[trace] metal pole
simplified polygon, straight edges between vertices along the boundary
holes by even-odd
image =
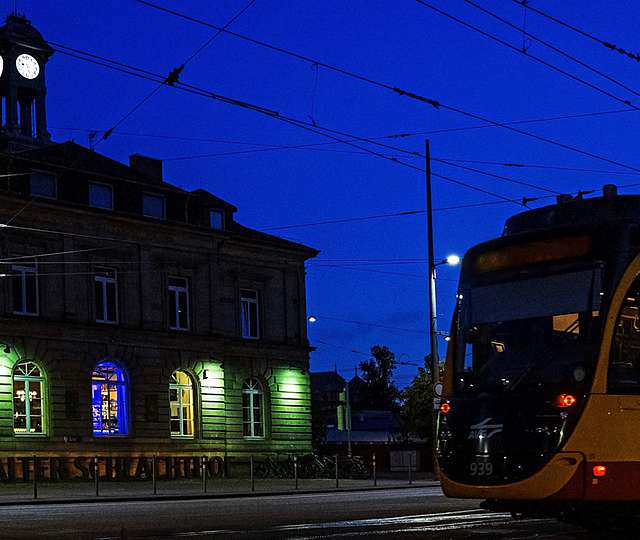
[[[373,471],[373,483],[374,487],[377,486],[377,473],[376,456],[374,452],[373,457],[373,461],[372,465]]]
[[[157,468],[156,457],[154,454],[152,457],[152,480],[153,494],[156,495],[157,493]]]
[[[254,460],[253,456],[250,456],[250,473],[251,487],[251,491],[253,492],[255,491],[255,487],[254,466]]]
[[[206,456],[202,456],[201,461],[201,472],[202,490],[205,494],[207,491],[207,458]]]
[[[99,468],[98,457],[94,457],[93,463],[94,475],[95,496],[99,498]]]
[[[335,473],[335,486],[337,490],[339,487],[339,480],[338,461],[338,457],[337,453],[334,457]]]
[[[412,477],[412,469],[413,455],[411,452],[409,455],[409,471],[408,475],[409,481],[409,485],[411,485],[413,480]]]
[[[351,407],[350,402],[349,383],[347,380],[345,390],[346,404],[345,425],[347,433],[347,450],[348,458],[352,456],[351,426]]]
[[[298,465],[297,456],[294,456],[294,473],[295,485],[295,489],[298,490]]]
[[[434,249],[433,228],[433,219],[431,175],[430,146],[429,140],[425,139],[425,146],[426,193],[427,227],[428,275],[429,310],[429,327],[430,347],[432,371],[432,385],[433,395],[435,399],[435,388],[438,383],[440,378],[439,369],[439,359],[437,337],[436,287],[436,270]],[[438,478],[438,467],[436,453],[437,418],[438,412],[432,407],[433,437],[432,449],[434,469],[434,476]]]
[[[34,454],[33,459],[33,498],[36,499],[38,498],[38,459]]]

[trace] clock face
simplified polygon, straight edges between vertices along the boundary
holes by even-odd
[[[39,65],[36,59],[32,56],[28,54],[20,54],[16,59],[16,67],[20,75],[27,79],[35,79],[39,75],[40,69]]]

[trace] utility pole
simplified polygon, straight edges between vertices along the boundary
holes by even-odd
[[[351,406],[350,401],[349,382],[347,379],[346,384],[345,393],[346,397],[345,418],[345,426],[347,433],[347,453],[349,458],[353,457],[352,456],[352,452],[351,429]]]
[[[428,138],[425,142],[426,172],[426,188],[427,232],[428,268],[429,321],[430,350],[432,363],[432,382],[434,386],[439,382],[439,360],[437,338],[436,290],[435,284],[436,270],[433,236],[433,218],[430,157],[430,146]]]
[[[435,275],[436,269],[434,250],[433,233],[432,183],[431,178],[430,145],[429,140],[425,139],[425,148],[426,192],[427,240],[428,262],[428,292],[429,314],[429,331],[432,372],[431,374],[434,400],[436,397],[436,386],[439,382],[439,360],[437,338],[437,325]],[[433,431],[433,442],[432,446],[434,474],[438,479],[438,466],[436,454],[436,448],[437,422],[438,412],[434,406],[432,409]]]

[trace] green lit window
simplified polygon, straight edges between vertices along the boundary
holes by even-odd
[[[264,438],[264,394],[260,383],[256,378],[252,378],[245,381],[242,391],[243,403],[243,434],[245,438]]]
[[[169,388],[170,404],[170,431],[172,437],[194,437],[194,431],[193,383],[191,377],[184,371],[178,370],[172,374]]]
[[[44,388],[45,380],[41,370],[34,362],[22,361],[15,366],[13,374],[13,402],[14,434],[45,434],[45,409]]]

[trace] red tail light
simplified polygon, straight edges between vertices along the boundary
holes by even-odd
[[[555,402],[556,406],[562,408],[566,408],[571,407],[576,404],[577,400],[573,395],[567,394],[562,394],[557,397]]]
[[[597,465],[592,468],[593,476],[597,478],[601,478],[606,476],[607,470],[606,466],[600,465]]]
[[[446,414],[450,412],[451,408],[450,404],[445,402],[440,405],[439,410],[441,413]]]

